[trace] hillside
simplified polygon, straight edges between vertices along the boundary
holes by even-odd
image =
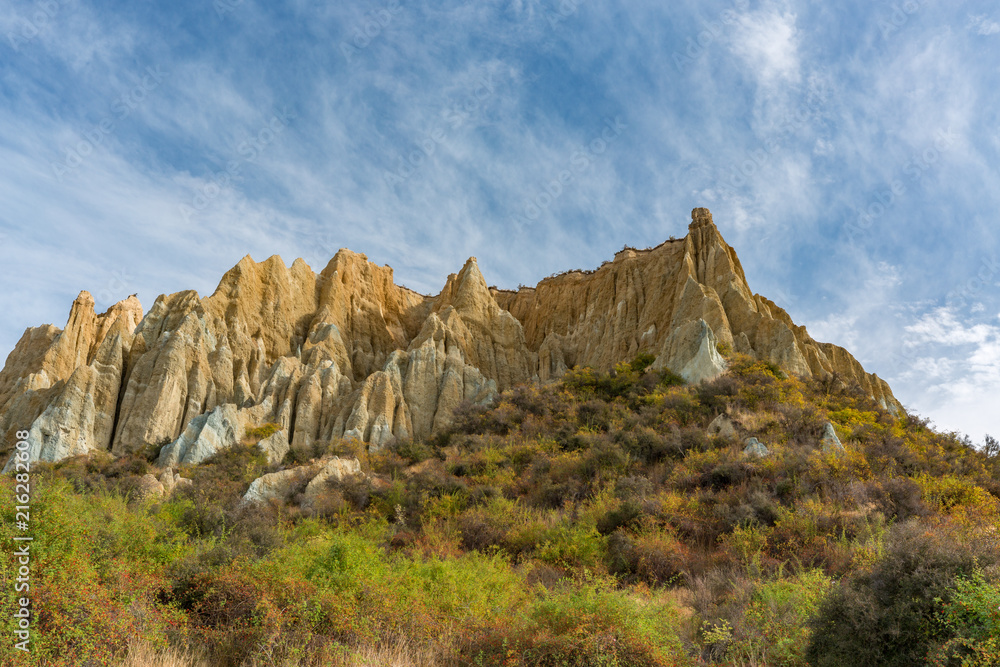
[[[567,272],[513,292],[489,287],[473,258],[432,297],[395,285],[391,270],[342,249],[318,275],[302,262],[242,260],[207,298],[190,292],[161,296],[145,314],[134,296],[97,315],[86,292],[74,302],[66,328],[29,328],[0,373],[0,426],[11,473],[0,476],[4,495],[23,505],[24,484],[30,486],[28,527],[13,502],[1,505],[3,543],[30,535],[31,655],[12,647],[22,597],[9,585],[0,600],[9,631],[0,643],[0,665],[442,666],[567,667],[742,666],[983,666],[1000,664],[1000,445],[990,436],[981,449],[952,433],[938,433],[899,404],[888,385],[836,345],[817,342],[772,302],[750,291],[735,251],[724,242],[706,209],[694,209],[688,236],[648,249],[625,248],[596,270]],[[10,548],[1,560],[5,583],[19,576],[21,561]]]
[[[373,452],[354,439],[339,442],[309,458],[270,463],[258,443],[272,436],[275,425],[249,431],[240,443],[201,463],[160,475],[153,452],[119,457],[98,453],[35,466],[33,502],[36,658],[50,665],[114,664],[131,649],[133,666],[172,646],[199,652],[210,665],[996,665],[1000,593],[997,583],[1000,457],[933,431],[916,417],[892,415],[859,389],[828,379],[790,377],[772,364],[733,354],[726,374],[695,386],[667,370],[651,370],[648,355],[605,374],[577,368],[557,384],[513,386],[487,407],[464,402],[451,425],[432,440],[399,440]],[[13,508],[3,506],[5,542],[13,536]],[[151,473],[177,482],[157,487]],[[15,658],[4,643],[4,665]]]

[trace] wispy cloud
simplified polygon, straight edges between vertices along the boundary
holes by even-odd
[[[977,35],[988,36],[1000,33],[1000,22],[984,14],[969,16],[967,27],[974,31]]]
[[[847,346],[913,407],[953,427],[985,428],[956,406],[988,388],[1000,295],[992,283],[966,289],[1000,239],[994,212],[1000,209],[1000,137],[992,110],[1000,106],[995,62],[1000,56],[993,15],[928,3],[898,19],[884,37],[885,6],[833,6],[789,0],[601,4],[552,0],[340,3],[203,1],[116,8],[100,0],[13,1],[0,20],[0,240],[8,262],[0,276],[0,350],[10,350],[24,327],[47,321],[62,325],[75,292],[88,288],[103,304],[137,291],[147,308],[158,293],[193,288],[206,294],[242,255],[305,257],[317,271],[343,246],[395,267],[397,281],[434,294],[469,255],[476,255],[488,280],[506,286],[529,284],[554,271],[597,265],[623,244],[650,245],[685,233],[689,209],[708,204],[728,241],[737,248],[753,288],[777,300],[815,335]],[[908,186],[854,244],[845,239],[843,226],[896,178]],[[942,130],[954,138],[945,152],[929,153]],[[613,138],[603,136],[617,118],[623,127]],[[148,68],[165,73],[153,88]],[[54,166],[75,163],[60,179]],[[910,181],[911,164],[927,165]]]

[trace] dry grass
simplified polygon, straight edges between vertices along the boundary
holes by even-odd
[[[781,424],[781,415],[777,413],[763,410],[755,411],[749,411],[737,409],[732,411],[731,417],[743,430],[752,434],[762,434],[770,430],[777,429]]]
[[[405,638],[400,638],[384,643],[378,646],[364,647],[358,650],[343,663],[343,667],[437,667],[443,663],[437,653],[433,648],[425,646],[417,646]]]
[[[440,667],[444,662],[435,648],[428,646],[418,646],[402,636],[382,642],[378,645],[359,648],[335,663],[335,667]],[[211,667],[209,662],[194,651],[174,648],[158,650],[145,642],[137,641],[130,646],[128,657],[117,667]],[[250,662],[246,667],[275,667],[275,663],[267,659],[258,659]],[[279,667],[311,667],[312,663],[284,663]]]
[[[135,641],[130,646],[128,656],[118,667],[211,667],[207,661],[192,651],[173,648],[157,650],[145,641]]]

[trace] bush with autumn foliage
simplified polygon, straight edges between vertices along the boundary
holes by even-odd
[[[165,498],[140,498],[138,479],[153,469],[154,451],[115,460],[102,455],[40,465],[34,474],[32,592],[36,643],[30,657],[13,652],[9,631],[0,642],[2,664],[141,664],[139,653],[187,653],[213,665],[356,665],[389,660],[412,665],[650,665],[998,665],[1000,449],[990,437],[981,449],[955,434],[936,432],[916,416],[889,413],[857,388],[833,378],[802,380],[767,363],[729,352],[729,372],[696,387],[640,357],[607,373],[573,368],[559,384],[518,386],[487,405],[462,405],[450,429],[427,441],[398,442],[369,453],[350,443],[325,443],[326,452],[360,455],[366,475],[332,484],[317,501],[247,506],[240,501],[252,479],[275,469],[254,447],[236,447],[182,473],[194,483]],[[707,425],[722,413],[736,425],[738,437],[708,435]],[[819,444],[827,423],[833,424],[845,451],[825,451]],[[760,458],[743,453],[745,438],[756,437],[770,453]],[[13,537],[13,507],[0,506],[5,544]],[[9,586],[0,597],[2,618],[9,619],[17,600]],[[15,564],[8,550],[0,561],[7,582]],[[11,497],[14,480],[4,476],[2,492]],[[259,440],[274,429],[247,434]]]

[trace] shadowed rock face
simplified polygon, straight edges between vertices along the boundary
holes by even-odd
[[[347,437],[379,447],[395,439],[426,437],[450,424],[454,408],[464,401],[481,402],[520,382],[556,380],[574,364],[607,369],[644,351],[656,355],[655,367],[668,367],[696,383],[725,370],[715,343],[776,363],[790,373],[820,376],[836,372],[894,410],[899,407],[886,382],[868,373],[845,349],[815,341],[772,302],[750,291],[735,251],[724,242],[706,209],[694,209],[687,237],[647,250],[626,249],[594,271],[572,271],[515,292],[489,289],[473,257],[433,298],[394,284],[392,268],[374,265],[363,255],[341,249],[318,276],[299,258],[289,268],[276,256],[257,264],[247,256],[225,275],[213,295],[202,298],[192,291],[160,296],[145,315],[134,296],[97,315],[86,291],[73,303],[65,330],[48,325],[27,330],[0,373],[0,432],[10,444],[16,430],[29,430],[33,459],[54,460],[102,449],[120,455],[151,445],[171,445],[162,455],[172,463],[203,458],[244,438],[245,429],[266,422],[278,422],[292,449],[308,451],[316,444]]]

